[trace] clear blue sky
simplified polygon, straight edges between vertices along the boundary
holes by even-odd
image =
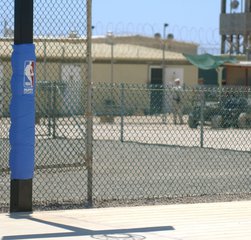
[[[110,31],[114,32],[114,34],[136,34],[151,35],[157,32],[163,34],[163,24],[168,22],[169,26],[166,31],[168,33],[173,33],[176,39],[202,43],[212,45],[219,41],[219,18],[221,5],[221,1],[217,0],[153,0],[93,0],[92,5],[92,20],[95,27],[93,34],[96,35],[102,35]]]
[[[192,42],[198,43],[206,48],[219,49],[220,44],[219,27],[219,20],[221,0],[127,0],[92,0],[92,23],[95,28],[92,35],[106,35],[110,30],[116,35],[133,35],[138,34],[152,36],[157,32],[163,35],[163,26],[165,22],[169,24],[165,34],[172,33],[176,40]],[[35,1],[35,22],[41,23],[40,19],[46,22],[51,22],[45,26],[43,23],[35,27],[35,34],[41,35],[55,32],[59,35],[65,34],[65,31],[69,32],[68,28],[77,29],[81,24],[85,24],[79,20],[85,18],[85,13],[81,7],[83,4],[83,0],[75,0],[71,1],[65,0],[55,0],[51,1]],[[14,8],[9,3],[13,5],[13,1],[9,0],[0,0],[0,11],[2,18],[9,22],[9,26],[13,26],[14,20],[12,15]],[[48,4],[57,10],[57,14],[53,11],[48,11]],[[3,28],[3,21],[0,21],[0,33]],[[84,33],[79,30],[80,35]]]

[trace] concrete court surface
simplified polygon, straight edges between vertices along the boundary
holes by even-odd
[[[83,239],[116,240],[140,240],[144,239],[149,240],[235,240],[251,240],[251,201],[237,201],[235,202],[203,203],[197,204],[158,205],[148,206],[122,207],[72,210],[48,211],[36,212],[30,213],[0,214],[0,235],[2,240],[29,239]]]

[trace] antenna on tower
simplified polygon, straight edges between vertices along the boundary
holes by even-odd
[[[4,19],[3,32],[3,36],[6,37],[6,35],[7,23],[6,19]]]
[[[4,38],[5,37],[13,37],[14,35],[14,31],[15,30],[11,29],[11,27],[8,27],[8,22],[5,18],[4,20],[3,33]]]

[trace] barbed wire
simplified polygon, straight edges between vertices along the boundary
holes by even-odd
[[[181,41],[185,41],[202,44],[213,45],[220,45],[220,39],[219,28],[211,28],[193,27],[173,25],[174,26],[168,26],[167,34],[173,34],[175,39]],[[146,23],[142,24],[136,24],[131,22],[127,23],[120,22],[118,23],[112,23],[104,24],[101,22],[92,23],[94,27],[93,34],[96,35],[104,35],[109,32],[113,32],[113,34],[118,35],[139,35],[154,36],[157,32],[162,36],[162,31],[157,24]]]
[[[195,43],[199,45],[199,53],[209,52],[215,54],[219,54],[220,50],[221,38],[219,32],[219,28],[211,28],[195,27],[172,25],[174,26],[168,26],[166,37],[169,33],[173,35],[176,41],[181,41],[186,42]],[[105,24],[99,21],[93,24],[93,36],[103,36],[110,32],[118,36],[125,36],[140,35],[144,36],[153,37],[157,33],[163,35],[158,24],[146,23],[142,23],[138,24],[130,22],[126,23],[122,22]],[[41,27],[35,25],[40,23],[37,20],[34,24],[34,29],[35,35],[43,36],[64,37],[70,34],[74,30],[78,36],[85,34],[78,31],[78,28],[74,29],[69,29],[69,24],[65,23],[66,25],[68,24],[68,31],[65,31],[64,23],[62,21],[60,24],[60,29],[56,27],[52,29],[53,28],[43,28],[41,31]],[[0,36],[13,33],[13,21],[9,21],[4,15],[0,24]],[[61,29],[64,29],[64,31],[59,30]]]

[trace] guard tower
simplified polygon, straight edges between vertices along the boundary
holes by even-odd
[[[220,28],[221,42],[221,54],[246,54],[249,60],[251,55],[249,53],[250,48],[251,26],[251,0],[221,0]]]

